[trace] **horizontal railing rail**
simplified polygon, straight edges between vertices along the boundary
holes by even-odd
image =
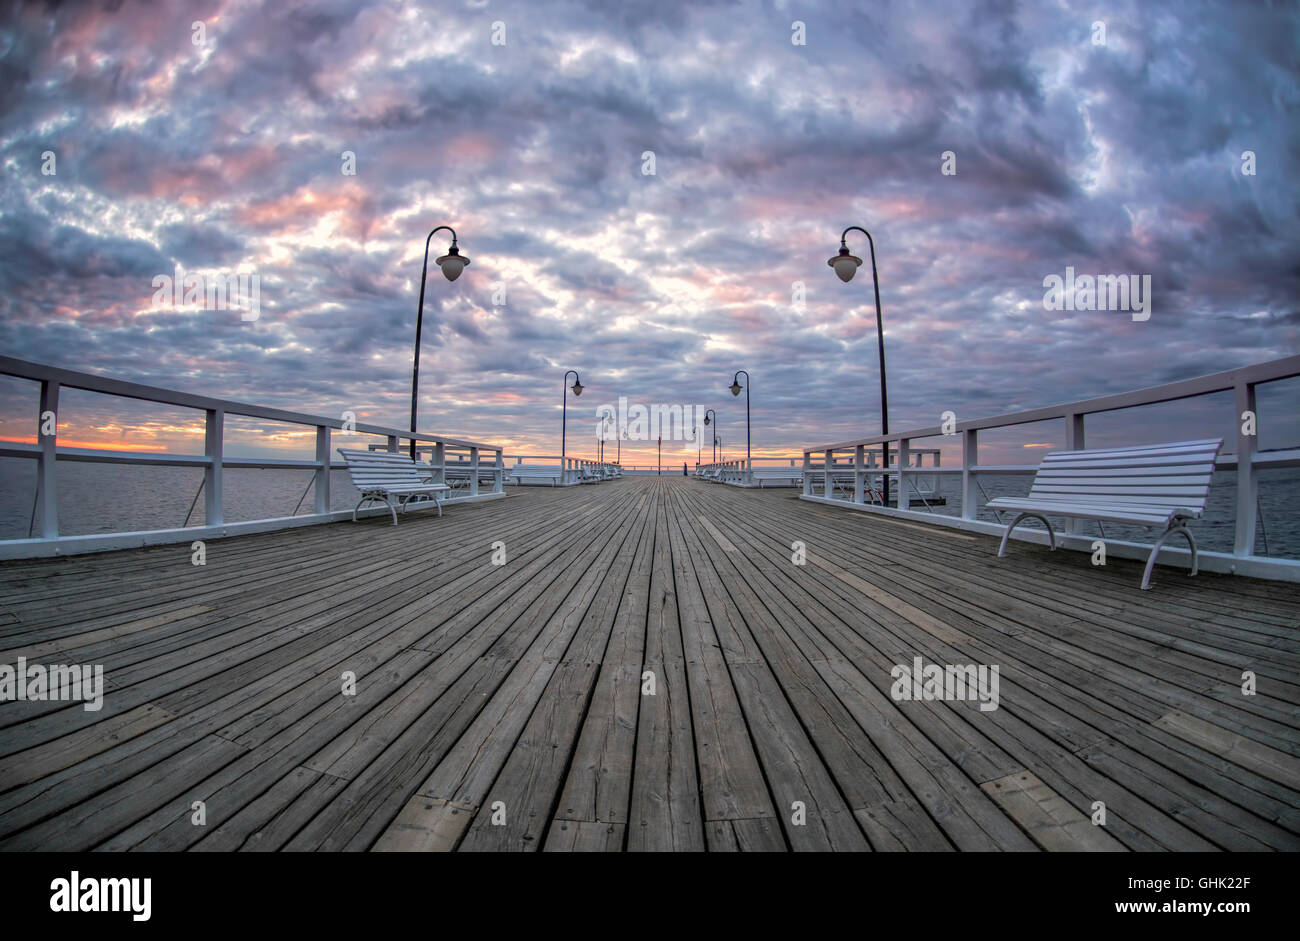
[[[595,460],[584,458],[554,455],[526,454],[511,454],[505,456],[507,476],[513,476],[511,469],[522,465],[529,468],[548,468],[558,473],[562,484],[570,485],[601,480],[614,479],[621,476],[624,471],[622,465],[617,462]]]
[[[417,459],[426,458],[420,461],[422,470],[427,471],[431,482],[447,484],[454,491],[464,490],[470,496],[478,496],[483,481],[489,482],[493,493],[503,493],[506,470],[502,451],[494,449],[495,458],[485,462],[479,449],[462,447],[441,443],[422,445],[417,443],[415,448]],[[392,450],[390,445],[370,444],[370,450]]]
[[[760,487],[773,482],[789,481],[789,486],[798,486],[802,476],[802,458],[798,456],[768,457],[740,458],[697,464],[693,475],[704,480],[748,487]]]
[[[448,469],[493,467],[494,481],[489,493],[481,491],[479,474],[472,474],[467,494],[451,498],[447,502],[503,495],[503,448],[451,436],[429,434],[173,390],[0,356],[0,374],[39,383],[35,442],[0,442],[0,456],[33,459],[37,464],[36,503],[32,521],[40,520],[40,536],[0,541],[0,559],[111,549],[262,531],[331,521],[351,516],[351,511],[331,511],[330,471],[345,469],[346,464],[333,458],[332,432],[385,437],[387,450],[398,451],[402,441],[413,441],[433,457],[428,466],[436,482],[446,482]],[[204,501],[203,526],[86,535],[67,535],[60,533],[58,480],[55,470],[58,461],[202,468],[204,474],[200,488]],[[205,414],[203,454],[179,454],[156,450],[124,450],[59,447],[58,418],[60,391],[71,389],[201,411]],[[226,523],[224,519],[223,469],[230,468],[313,470],[314,511],[290,516]],[[315,430],[315,452],[312,460],[232,457],[225,455],[225,417],[229,415],[306,426]],[[482,463],[481,453],[495,455],[491,461]]]
[[[1002,527],[978,519],[980,475],[1034,474],[1038,465],[982,465],[977,461],[980,431],[1061,419],[1065,425],[1065,450],[1085,450],[1085,418],[1089,415],[1233,391],[1233,423],[1237,430],[1234,451],[1220,456],[1216,467],[1236,470],[1236,493],[1233,503],[1234,547],[1232,553],[1201,552],[1202,565],[1210,569],[1300,580],[1300,561],[1255,555],[1258,512],[1258,472],[1264,468],[1300,467],[1300,448],[1258,451],[1257,386],[1300,376],[1300,355],[1153,387],[935,427],[917,428],[803,448],[803,499],[894,515],[915,516],[942,525],[993,532]],[[927,475],[961,474],[961,517],[914,513],[910,508],[918,491],[916,476],[922,472]],[[931,466],[918,467],[911,441],[942,437],[958,437],[961,457],[960,467]],[[886,474],[896,483],[897,508],[883,507],[871,482]],[[1073,548],[1090,548],[1091,541],[1080,538],[1083,522],[1070,521],[1065,544]],[[1024,539],[1045,540],[1047,536],[1027,529]],[[875,463],[885,446],[890,460]],[[1174,554],[1187,551],[1171,548],[1162,551]],[[1131,544],[1117,543],[1124,551]]]

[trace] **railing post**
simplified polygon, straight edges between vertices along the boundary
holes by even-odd
[[[803,457],[803,496],[811,496],[813,492],[813,486],[811,476],[811,452],[805,451]]]
[[[42,538],[51,539],[58,537],[58,507],[56,469],[57,455],[57,419],[59,392],[59,383],[53,380],[41,380],[37,426],[37,437],[40,444],[40,455],[38,459],[38,486]],[[42,433],[47,413],[53,416],[49,434]]]
[[[901,510],[909,510],[911,501],[907,486],[908,479],[906,469],[910,460],[910,439],[899,439],[896,460],[898,472],[898,481],[896,503],[896,507]]]
[[[974,471],[978,464],[978,430],[968,429],[962,432],[962,518],[966,520],[976,520],[978,511],[978,486]]]
[[[479,449],[473,446],[470,450],[471,457],[470,466],[471,477],[470,482],[470,495],[475,497],[479,495],[479,482],[478,478],[479,464]]]
[[[865,504],[866,498],[865,445],[856,445],[854,455],[854,501],[859,504]]]
[[[1244,433],[1245,420],[1242,414],[1248,411],[1257,416],[1255,384],[1247,382],[1239,382],[1235,387],[1235,424],[1236,430],[1237,486],[1234,555],[1241,556],[1253,555],[1256,535],[1256,510],[1258,491],[1258,482],[1253,460],[1257,447],[1257,435],[1248,435]],[[1257,418],[1252,424],[1253,430],[1258,431]]]
[[[1084,430],[1084,414],[1072,413],[1066,416],[1066,450],[1082,450],[1086,449]],[[1073,534],[1081,534],[1084,530],[1085,520],[1071,517],[1068,521],[1068,531]]]
[[[394,435],[389,435],[387,438],[387,449],[391,452],[397,452],[399,449],[399,437]]]
[[[833,457],[833,450],[826,450],[824,453],[824,466],[823,497],[830,500],[833,496],[833,479],[832,475]]]
[[[504,454],[502,449],[498,449],[496,452],[494,475],[494,482],[493,493],[504,493],[504,474],[505,470],[504,459]]]
[[[208,409],[206,413],[205,436],[205,455],[208,460],[204,475],[205,526],[220,526],[223,522],[223,485],[222,481],[224,428],[224,411],[220,409]]]
[[[446,484],[446,446],[444,441],[436,441],[434,445],[433,460],[435,468],[433,480],[436,483]]]
[[[316,431],[316,461],[318,466],[315,472],[314,488],[315,500],[315,512],[319,515],[327,514],[330,509],[330,498],[331,428],[326,425],[318,425]]]

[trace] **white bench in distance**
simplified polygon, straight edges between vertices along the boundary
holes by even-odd
[[[764,486],[766,482],[772,482],[777,485],[784,486],[801,486],[803,477],[803,471],[801,467],[793,467],[786,468],[777,467],[757,468],[752,470],[751,479],[754,484],[760,488]]]
[[[560,484],[562,480],[562,468],[558,466],[518,464],[508,468],[507,472],[516,485],[520,485],[524,480],[533,480],[547,482],[554,486]]]
[[[1047,529],[1052,550],[1057,542],[1046,517],[1053,516],[1104,521],[1163,528],[1150,553],[1141,584],[1142,590],[1150,589],[1150,579],[1158,553],[1168,538],[1180,533],[1189,543],[1191,558],[1190,576],[1197,573],[1197,545],[1185,521],[1200,518],[1205,509],[1212,473],[1223,442],[1221,438],[1159,444],[1130,448],[1051,452],[1043,457],[1027,498],[999,497],[985,504],[988,509],[1018,512],[1004,534],[997,555],[1003,558],[1012,529],[1028,516],[1040,520]]]
[[[397,525],[397,508],[405,511],[413,499],[424,497],[432,501],[442,516],[442,495],[450,489],[446,484],[431,482],[428,478],[430,468],[425,467],[422,474],[421,467],[405,455],[396,452],[338,448],[338,453],[344,458],[353,484],[362,495],[353,512],[353,521],[356,522],[356,512],[367,502],[382,502],[388,506],[393,519],[393,525]],[[396,509],[393,504],[392,499],[398,500]]]

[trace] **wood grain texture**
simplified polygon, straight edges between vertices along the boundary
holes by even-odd
[[[206,566],[192,566],[185,546],[0,564],[0,662],[103,664],[106,687],[101,711],[55,700],[0,704],[0,850],[764,851],[1139,850],[1300,850],[1300,586],[1205,574],[1137,590],[1134,561],[1091,567],[1082,555],[1023,545],[1009,561],[992,558],[992,538],[836,511],[780,490],[744,490],[678,477],[630,477],[582,488],[512,488],[504,500],[407,515],[395,529],[385,517],[212,541]],[[892,669],[920,657],[925,664],[999,666],[998,708],[982,711],[974,701],[894,698]],[[1257,675],[1257,695],[1241,695],[1243,672]],[[1088,819],[1095,801],[1107,805],[1104,828]],[[505,542],[507,564],[492,565],[493,542]],[[193,800],[207,806],[205,825],[191,822]]]

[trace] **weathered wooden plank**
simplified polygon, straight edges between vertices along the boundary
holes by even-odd
[[[1043,849],[1051,851],[1123,851],[1124,847],[1081,812],[1072,806],[1033,774],[1023,771],[981,785],[981,789],[991,796]]]
[[[680,620],[683,625],[682,642],[704,816],[705,820],[775,819],[776,811],[761,771],[715,627],[719,619],[727,619],[727,635],[739,641],[730,649],[737,662],[758,657],[757,649],[743,649],[734,607],[706,603],[706,593],[720,601],[723,594],[710,565],[701,564],[704,549],[691,543],[691,533],[676,513],[669,517],[670,550],[674,560],[674,581]],[[634,815],[628,821],[635,830],[642,821]]]
[[[398,816],[373,846],[374,852],[450,852],[456,848],[473,818],[475,808],[469,805],[416,795],[407,801]]]
[[[603,657],[594,695],[585,717],[556,812],[556,820],[626,823],[632,781],[645,644],[646,623],[654,543],[654,528],[647,526],[642,529],[640,542],[624,589],[607,648]]]
[[[668,516],[672,511],[665,497],[666,487],[658,487],[660,497],[655,518],[654,547],[646,619],[643,683],[649,684],[641,691],[637,730],[635,764],[629,804],[628,849],[636,851],[703,851],[705,843],[687,673],[675,576],[676,562],[669,533]]]
[[[545,852],[617,852],[623,849],[626,824],[567,820],[555,821],[547,838]]]
[[[881,803],[853,811],[875,851],[939,852],[952,851],[953,847],[919,804],[912,798]]]
[[[709,852],[782,852],[789,849],[782,835],[782,829],[777,821],[764,818],[754,819],[714,820],[706,822],[706,834]]]
[[[145,705],[94,723],[41,747],[10,755],[0,760],[0,791],[6,791],[40,779],[63,769],[71,767],[138,735],[173,721],[176,717],[156,705]]]
[[[1199,718],[1175,711],[1156,720],[1155,725],[1246,768],[1295,790],[1300,790],[1300,759]]]

